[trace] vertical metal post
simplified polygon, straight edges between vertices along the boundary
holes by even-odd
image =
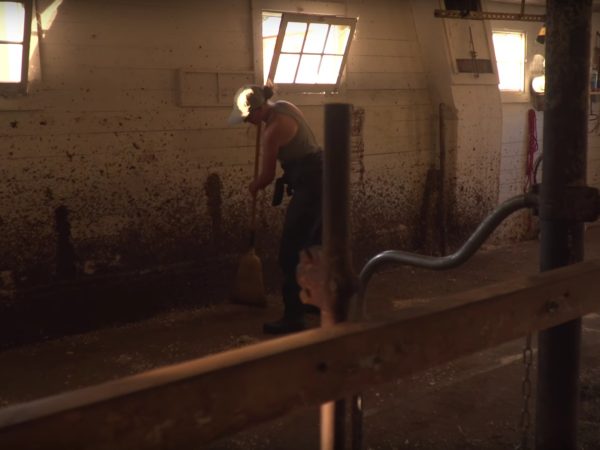
[[[590,51],[591,0],[547,0],[546,74],[543,175],[540,202],[540,225],[541,231],[540,270],[545,271],[583,260],[583,223],[571,220],[563,214],[567,200],[566,192],[569,187],[585,186],[586,180],[586,164]],[[536,432],[535,441],[537,450],[575,450],[577,446],[577,433],[581,323],[579,319],[539,333],[538,342],[538,379],[536,409]]]
[[[446,125],[445,114],[446,108],[444,103],[439,103],[439,165],[438,188],[438,210],[437,212],[439,224],[439,250],[441,256],[445,256],[447,252],[447,241],[446,200],[446,185],[445,181],[446,177]]]
[[[25,19],[23,39],[21,77],[21,93],[27,93],[29,69],[29,56],[31,41],[32,10],[32,2],[28,1],[24,2],[25,14]],[[38,40],[38,46],[42,39],[39,35]]]
[[[351,104],[326,104],[325,109],[325,138],[323,192],[323,245],[328,284],[334,298],[334,304],[331,322],[321,324],[325,326],[344,321],[347,317],[350,298],[356,290],[356,279],[352,272],[350,252],[350,198],[349,194],[350,160]],[[321,450],[343,450],[345,446],[346,401],[342,399],[323,404],[321,408]]]

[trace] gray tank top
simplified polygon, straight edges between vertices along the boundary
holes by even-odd
[[[277,158],[283,166],[300,160],[310,154],[318,152],[321,150],[311,129],[302,115],[296,110],[292,104],[286,101],[281,100],[274,103],[273,108],[276,113],[290,116],[298,123],[298,131],[292,140],[286,145],[279,148],[278,154]]]

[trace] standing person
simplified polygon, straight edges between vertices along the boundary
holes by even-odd
[[[230,125],[246,122],[258,125],[261,121],[265,123],[261,144],[262,158],[258,177],[250,183],[248,188],[251,195],[271,184],[275,177],[277,160],[283,169],[283,176],[277,180],[273,200],[274,205],[281,203],[284,187],[292,196],[285,215],[278,259],[283,275],[282,294],[284,306],[284,314],[281,319],[263,324],[263,331],[268,334],[285,334],[305,329],[304,314],[306,309],[299,298],[300,288],[296,279],[296,267],[299,261],[299,254],[302,249],[321,243],[322,151],[302,113],[296,106],[289,102],[280,100],[275,102],[269,100],[273,95],[273,86],[269,82],[266,86],[246,85],[239,89],[234,98],[234,106],[229,121]]]

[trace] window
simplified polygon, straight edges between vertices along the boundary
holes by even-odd
[[[499,79],[499,90],[507,92],[524,92],[525,88],[525,46],[526,38],[525,33],[521,32],[507,31],[493,31],[493,41],[496,57]]]
[[[339,86],[356,24],[356,19],[331,16],[263,12],[262,20],[263,44],[263,72],[265,81],[270,78],[276,85],[296,86],[303,90],[336,90]]]
[[[0,1],[0,93],[26,92],[29,63],[29,46],[30,42],[32,9],[30,1]]]

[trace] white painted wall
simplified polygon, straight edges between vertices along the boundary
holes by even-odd
[[[47,280],[53,271],[56,241],[53,218],[55,208],[64,204],[70,209],[71,231],[80,270],[119,270],[193,259],[209,262],[215,258],[236,256],[245,243],[250,201],[246,189],[252,173],[254,128],[226,126],[234,89],[254,72],[253,8],[258,3],[247,0],[202,1],[180,0],[169,2],[155,0],[97,1],[63,0],[50,28],[47,21],[40,48],[40,80],[26,97],[0,98],[0,224],[0,270],[16,270],[24,284]],[[354,137],[353,190],[357,249],[372,252],[388,247],[410,247],[418,219],[425,175],[435,152],[435,119],[409,1],[386,0],[335,2],[277,2],[283,10],[340,10],[359,19],[343,87],[339,95],[285,95],[300,105],[322,140],[323,103],[331,101],[351,102],[362,116],[363,126]],[[275,257],[283,209],[270,207],[270,191],[260,199],[258,248],[264,258]],[[52,0],[39,0],[42,13]]]
[[[80,270],[121,270],[193,259],[207,262],[207,271],[216,258],[234,261],[246,239],[250,201],[245,189],[251,177],[255,129],[247,126],[231,127],[225,125],[234,91],[243,82],[257,79],[256,26],[261,8],[347,15],[359,18],[342,86],[338,94],[277,94],[300,105],[322,142],[324,103],[347,102],[354,104],[352,183],[355,253],[366,256],[387,248],[414,249],[437,224],[431,219],[432,193],[425,190],[427,174],[438,167],[438,104],[446,104],[447,201],[450,230],[460,242],[499,201],[522,191],[528,102],[502,102],[495,74],[457,74],[452,59],[465,56],[467,25],[434,18],[432,13],[440,0],[304,1],[276,0],[172,1],[145,0],[63,1],[51,23],[44,13],[53,0],[39,0],[45,32],[34,60],[36,78],[27,97],[0,98],[0,227],[0,270],[16,270],[27,284],[50,278],[55,264],[56,242],[53,215],[59,204],[69,207],[72,237]],[[270,207],[270,189],[260,198],[258,248],[265,259],[276,256],[283,209]],[[597,130],[590,134],[589,179],[591,185],[600,183],[600,141]],[[492,23],[472,28],[480,57],[489,57]],[[498,234],[499,241],[522,236],[524,221],[516,218]],[[532,42],[538,25],[527,24],[529,56],[538,51]],[[509,6],[487,1],[485,9],[506,10]],[[541,118],[538,113],[538,139],[542,145]],[[599,29],[598,15],[594,16],[594,29]]]
[[[537,43],[535,39],[540,28],[541,23],[491,21],[492,28],[507,29],[526,32],[527,38],[526,92],[523,98],[519,99],[509,95],[502,96],[502,114],[503,118],[501,164],[499,179],[499,202],[523,192],[525,175],[527,151],[529,145],[528,112],[533,106],[530,100],[529,85],[534,54],[544,54],[544,45]],[[498,242],[522,239],[536,234],[537,226],[537,219],[531,217],[528,211],[516,214],[503,225],[498,234]],[[599,132],[595,125],[594,117],[590,115],[588,141],[588,185],[600,188],[600,139]],[[484,3],[487,11],[520,12],[520,5],[509,5],[502,3],[489,1]],[[543,152],[543,111],[536,111],[537,127],[538,152]],[[595,44],[595,33],[600,30],[600,14],[594,13],[592,17],[592,48]],[[526,12],[533,14],[544,14],[546,8],[527,5]],[[596,97],[591,97],[591,112],[600,113],[600,103],[594,103]]]
[[[433,11],[441,6],[440,0],[414,0],[412,3],[420,46],[428,73],[428,84],[434,104],[444,103],[447,112],[445,116],[447,134],[445,142],[446,160],[445,190],[450,237],[456,244],[461,243],[475,228],[483,217],[497,205],[502,117],[496,74],[481,74],[459,73],[454,62],[458,58],[470,58],[470,36],[472,32],[477,58],[490,59],[492,52],[490,28],[485,22],[434,18]]]
[[[512,197],[523,193],[525,184],[526,161],[529,143],[528,111],[533,108],[530,96],[529,87],[533,58],[537,54],[544,55],[544,45],[537,43],[536,38],[542,23],[518,21],[490,21],[492,30],[503,30],[520,31],[526,33],[525,91],[524,95],[506,94],[502,93],[501,97],[502,105],[502,141],[501,146],[498,201],[502,202]],[[527,210],[513,215],[502,225],[497,235],[497,242],[518,240],[536,234],[536,221]],[[485,6],[487,11],[516,13],[520,13],[520,5],[486,1]],[[543,149],[543,111],[535,111],[537,126],[538,155]],[[533,14],[545,14],[545,8],[527,5],[525,13]]]

